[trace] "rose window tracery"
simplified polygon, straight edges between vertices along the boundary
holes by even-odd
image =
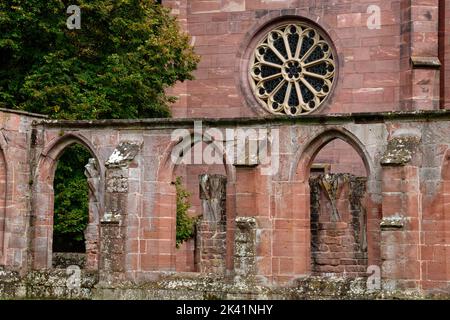
[[[285,114],[295,116],[312,112],[318,108],[326,99],[330,93],[335,77],[335,62],[332,47],[319,31],[312,27],[303,23],[282,25],[268,32],[255,48],[250,63],[250,76],[254,94],[266,110],[274,114]]]

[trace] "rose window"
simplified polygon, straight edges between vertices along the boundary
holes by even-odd
[[[257,46],[251,58],[250,67],[251,82],[254,93],[266,110],[274,114],[300,115],[305,114],[317,109],[326,99],[330,93],[335,76],[335,63],[332,47],[318,31],[310,26],[300,23],[296,23],[278,27],[267,33]]]

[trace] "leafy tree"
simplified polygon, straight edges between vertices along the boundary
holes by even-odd
[[[81,10],[81,29],[69,30],[66,25],[67,14],[65,9],[74,1],[58,0],[2,0],[0,7],[0,106],[47,114],[54,118],[81,119],[164,117],[169,115],[168,103],[174,100],[165,94],[165,90],[177,82],[192,78],[191,72],[195,69],[198,59],[189,43],[188,37],[180,32],[178,25],[167,9],[150,0],[80,0],[76,1]]]
[[[181,177],[177,177],[175,182],[176,192],[176,244],[177,248],[185,241],[193,237],[194,233],[194,229],[195,223],[197,219],[189,216],[187,212],[191,205],[190,204],[188,199],[190,194],[183,186]]]
[[[190,79],[199,59],[189,44],[189,37],[181,32],[175,19],[169,14],[169,10],[150,0],[0,0],[0,107],[16,109],[45,114],[56,119],[100,119],[165,117],[170,116],[168,105],[175,99],[164,92],[178,81]],[[55,245],[65,251],[69,250],[78,251],[87,221],[87,187],[83,171],[89,157],[81,147],[67,149],[59,161],[54,183],[55,191]],[[66,25],[68,5],[78,5],[81,10],[81,29],[69,30]]]
[[[87,225],[89,218],[88,209],[88,187],[87,180],[84,174],[84,169],[83,164],[87,164],[91,155],[82,145],[75,144],[64,151],[59,160],[55,174],[54,185],[55,198],[54,213],[54,220],[53,251],[58,252],[85,252],[84,237],[84,231]]]

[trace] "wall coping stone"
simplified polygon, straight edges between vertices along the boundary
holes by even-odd
[[[62,128],[97,128],[101,127],[118,128],[150,128],[154,129],[159,128],[178,128],[181,126],[193,126],[195,121],[201,121],[203,125],[219,126],[234,125],[242,125],[297,124],[339,124],[352,122],[356,124],[375,123],[382,123],[388,121],[418,121],[439,120],[450,121],[450,110],[421,110],[419,111],[368,112],[364,113],[347,113],[319,115],[305,115],[300,117],[280,116],[245,117],[227,118],[163,118],[141,119],[120,119],[98,120],[47,120],[33,121],[33,126],[38,126]]]

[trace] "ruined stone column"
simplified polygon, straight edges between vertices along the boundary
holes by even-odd
[[[236,223],[235,239],[234,260],[234,268],[236,279],[240,281],[245,280],[247,281],[253,279],[256,273],[256,219],[253,217],[238,217],[235,219]]]
[[[418,253],[420,249],[420,222],[421,198],[419,184],[420,179],[418,166],[411,162],[420,140],[420,136],[399,136],[391,139],[388,143],[387,149],[381,160],[383,168],[382,175],[382,220],[380,225],[381,231],[381,255],[382,263],[381,270],[384,290],[409,289],[416,289],[420,280],[420,263]]]
[[[203,216],[199,221],[197,225],[197,250],[196,258],[199,271],[203,273],[213,273],[221,275],[225,273],[226,265],[226,192],[226,177],[221,175],[212,175],[204,174],[199,176],[200,196]]]
[[[89,189],[89,222],[85,231],[86,261],[85,268],[91,270],[96,270],[98,267],[98,261],[99,245],[98,241],[99,237],[99,218],[101,215],[102,202],[103,193],[101,189],[101,179],[97,161],[93,158],[91,158],[85,168],[85,175],[87,178]]]
[[[400,94],[400,101],[402,110],[434,110],[439,109],[440,90],[440,76],[441,62],[439,59],[439,48],[438,44],[439,34],[439,0],[430,0],[426,1],[416,0],[410,0],[408,1],[402,1],[400,5],[401,13],[401,27],[400,74],[401,83]]]
[[[140,144],[132,142],[121,142],[116,148],[105,164],[106,168],[106,173],[105,182],[106,186],[105,195],[105,212],[100,222],[101,238],[101,254],[100,269],[103,275],[112,275],[121,276],[125,271],[125,259],[126,223],[129,181],[128,166],[140,149]]]

